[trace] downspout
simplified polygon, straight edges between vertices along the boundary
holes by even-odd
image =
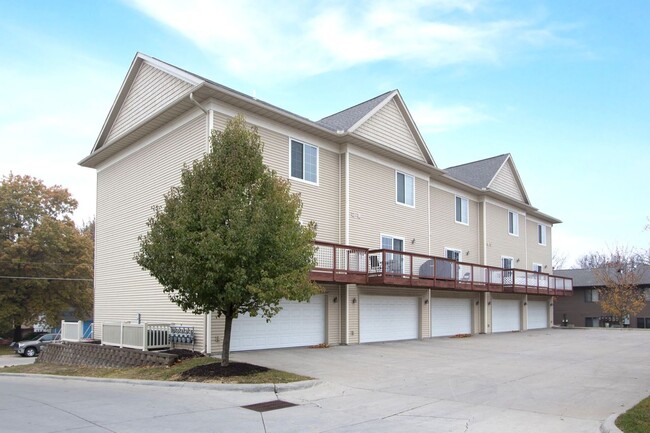
[[[211,330],[212,322],[210,314],[206,313],[204,316],[204,353],[211,353]],[[193,93],[189,93],[189,98],[193,104],[197,106],[207,117],[208,137],[206,145],[206,151],[209,151],[210,139],[209,140],[212,123],[212,117],[209,112],[199,102],[194,99]]]
[[[190,93],[189,95],[189,99],[200,109],[207,115],[208,113],[208,111],[198,102],[194,99],[193,93]]]

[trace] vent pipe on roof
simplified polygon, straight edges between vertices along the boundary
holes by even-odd
[[[208,112],[204,107],[200,105],[200,103],[195,100],[193,96],[193,93],[190,93],[189,98],[191,101],[207,115],[208,113]]]

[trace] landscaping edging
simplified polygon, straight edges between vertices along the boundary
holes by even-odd
[[[145,351],[86,343],[68,342],[50,344],[44,347],[36,361],[38,363],[53,363],[67,365],[80,365],[98,367],[118,368],[152,366],[169,366],[175,363],[178,355]]]

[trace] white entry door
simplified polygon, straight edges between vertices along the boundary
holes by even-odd
[[[446,336],[460,334],[472,334],[472,299],[462,298],[431,298],[431,336]]]
[[[398,340],[417,339],[419,335],[418,329],[419,321],[419,298],[415,297],[387,296],[361,295],[359,299],[359,329],[360,343]]]
[[[492,299],[492,324],[493,332],[519,331],[521,329],[520,308],[521,303],[519,300],[499,299]]]
[[[268,322],[260,315],[251,318],[248,314],[239,317],[233,321],[231,340],[231,350],[236,351],[275,348],[308,346],[325,343],[326,333],[326,295],[315,295],[309,302],[281,301],[282,310]]]
[[[527,329],[540,329],[548,327],[548,302],[544,301],[528,301],[528,314]]]

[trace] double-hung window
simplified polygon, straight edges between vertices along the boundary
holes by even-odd
[[[533,271],[535,272],[542,273],[543,271],[543,266],[541,264],[533,263],[532,268]]]
[[[517,236],[519,235],[519,214],[515,212],[511,211],[508,211],[508,233],[512,235]]]
[[[291,140],[290,172],[292,178],[305,180],[305,181],[313,183],[318,183],[318,148],[314,146],[294,140]]]
[[[409,206],[414,206],[414,177],[400,172],[396,172],[396,202]]]
[[[541,245],[546,245],[546,226],[539,223],[538,228],[538,243]]]
[[[462,253],[460,250],[448,248],[445,248],[445,254],[447,258],[452,260],[461,261],[462,257]]]
[[[468,199],[463,197],[455,196],[455,221],[464,224],[468,224]]]
[[[401,274],[403,269],[403,255],[399,253],[387,253],[386,256],[387,263],[386,264],[386,271],[390,273],[396,273]],[[404,239],[394,237],[386,235],[381,235],[381,248],[396,251],[404,251]]]

